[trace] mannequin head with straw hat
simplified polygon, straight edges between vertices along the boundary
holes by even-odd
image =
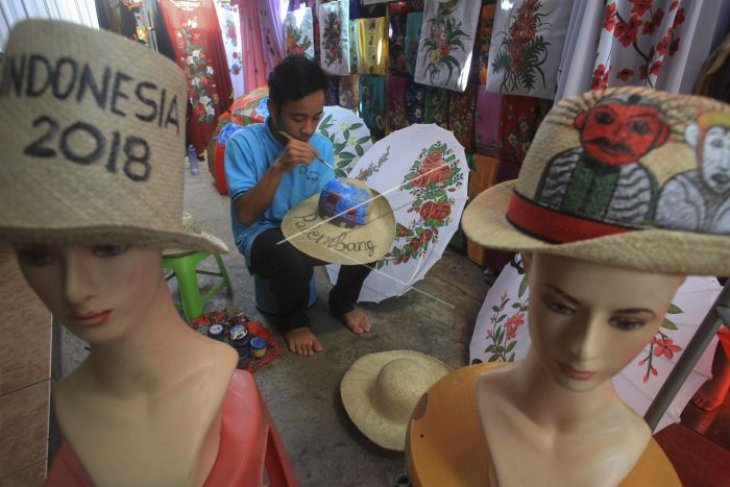
[[[461,222],[469,239],[488,247],[518,251],[523,254],[529,285],[529,326],[532,345],[525,360],[484,371],[477,384],[477,403],[483,431],[492,445],[498,438],[499,448],[490,448],[491,474],[501,485],[531,485],[537,477],[545,485],[617,485],[640,463],[651,434],[645,422],[620,401],[610,380],[651,341],[662,323],[677,287],[691,274],[729,275],[730,267],[730,106],[707,98],[666,93],[642,88],[624,88],[592,92],[558,101],[540,127],[527,154],[518,179],[489,188],[469,205]]]
[[[56,318],[73,333],[90,344],[89,358],[56,386],[55,411],[65,440],[95,485],[186,485],[205,479],[217,452],[221,402],[238,359],[234,350],[194,333],[180,318],[163,278],[161,256],[163,247],[223,253],[227,246],[213,236],[184,227],[182,207],[186,88],[184,77],[176,65],[124,37],[63,22],[32,20],[18,23],[9,35],[0,80],[0,144],[3,148],[0,175],[0,236],[13,246],[26,281]],[[166,411],[154,421],[147,413],[130,416],[130,404],[144,405],[145,411]],[[190,405],[187,411],[171,406],[182,401]]]

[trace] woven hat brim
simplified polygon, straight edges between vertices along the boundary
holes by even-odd
[[[469,239],[483,246],[498,249],[516,251],[531,251],[571,257],[576,259],[649,272],[682,275],[705,275],[730,276],[730,248],[727,237],[653,228],[633,231],[563,244],[548,243],[519,231],[505,217],[509,201],[517,181],[511,180],[494,186],[484,191],[467,206],[462,218],[462,228]]]
[[[208,232],[196,234],[183,231],[157,230],[148,228],[127,226],[113,226],[97,226],[54,229],[43,228],[41,229],[9,227],[0,228],[1,240],[13,243],[21,243],[51,245],[60,245],[83,244],[89,245],[102,244],[139,245],[148,247],[196,250],[219,254],[229,252],[228,246],[221,240]]]
[[[439,360],[419,352],[408,350],[393,350],[365,355],[356,360],[344,375],[340,385],[341,400],[348,415],[359,430],[372,441],[381,447],[389,450],[404,451],[408,421],[403,422],[395,421],[380,414],[372,400],[370,394],[375,385],[378,374],[385,365],[397,359],[404,358],[416,361],[427,369],[432,377],[434,383],[451,371],[447,365]]]
[[[323,219],[317,215],[319,198],[319,194],[311,196],[289,211],[284,218],[281,225],[282,233],[292,245],[309,256],[325,262],[345,265],[366,264],[380,260],[391,249],[395,236],[395,219],[388,200],[375,191],[371,190],[375,197],[372,201],[368,221],[365,225],[349,228],[331,223],[322,223]],[[365,244],[371,241],[372,247]]]

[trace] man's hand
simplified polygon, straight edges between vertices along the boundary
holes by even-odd
[[[272,166],[283,172],[286,172],[290,170],[295,166],[299,164],[310,164],[314,159],[319,158],[319,155],[315,149],[308,143],[293,138],[288,141],[286,146]]]

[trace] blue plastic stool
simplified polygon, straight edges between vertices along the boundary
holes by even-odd
[[[278,313],[278,305],[272,287],[274,281],[263,278],[254,273],[255,305],[258,311],[265,314],[274,315]],[[309,287],[309,295],[308,308],[312,308],[317,300],[315,277],[313,273]]]

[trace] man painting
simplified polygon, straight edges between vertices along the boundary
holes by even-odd
[[[321,161],[333,164],[333,147],[329,139],[315,132],[323,111],[327,80],[319,65],[302,56],[288,56],[273,69],[268,79],[269,91],[268,107],[270,115],[264,123],[249,125],[235,133],[227,142],[225,154],[225,171],[231,203],[232,228],[237,247],[244,256],[250,271],[271,282],[278,310],[273,319],[282,332],[290,351],[299,355],[310,356],[323,350],[323,345],[311,331],[306,311],[313,266],[325,264],[306,255],[287,242],[278,245],[284,238],[280,226],[285,214],[301,201],[320,192],[326,183],[335,177],[333,171]],[[365,265],[342,266],[336,283],[329,295],[330,312],[355,334],[363,334],[372,328],[367,316],[354,306],[369,270]]]

